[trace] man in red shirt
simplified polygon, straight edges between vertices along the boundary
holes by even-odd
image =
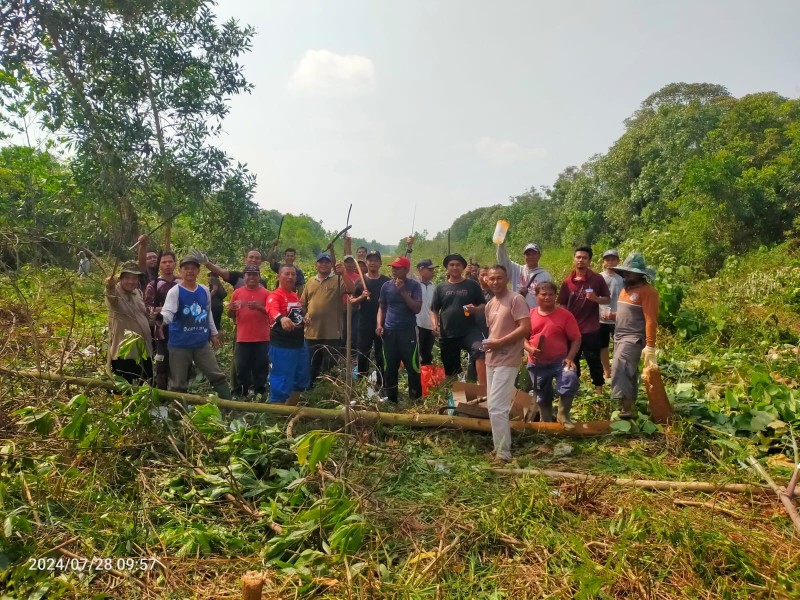
[[[266,385],[269,372],[269,346],[270,334],[267,307],[270,292],[260,285],[260,268],[253,264],[246,264],[243,271],[245,286],[235,290],[231,298],[228,314],[236,323],[236,334],[237,350],[235,355],[238,386],[235,393],[243,398],[253,394],[258,399],[263,400],[266,394]]]
[[[553,422],[552,406],[554,398],[553,379],[556,383],[556,391],[560,398],[558,413],[558,420],[567,430],[575,427],[569,415],[573,400],[579,388],[579,381],[576,369],[576,356],[581,345],[581,334],[575,317],[565,308],[556,306],[556,285],[549,280],[537,284],[535,290],[538,306],[530,310],[531,327],[530,338],[523,346],[529,355],[528,367],[536,397],[542,422]]]
[[[592,382],[598,395],[603,394],[604,372],[600,356],[601,343],[600,334],[600,325],[598,305],[606,305],[610,303],[610,292],[604,278],[599,274],[592,271],[589,267],[592,257],[592,248],[582,245],[575,250],[573,259],[574,269],[562,284],[558,298],[558,304],[571,312],[577,321],[582,339],[580,349],[575,357],[576,373],[580,379],[580,357],[584,357],[588,366]]]
[[[284,265],[279,268],[278,281],[278,288],[271,293],[267,305],[271,334],[269,353],[272,369],[270,375],[270,403],[280,403],[297,404],[300,392],[307,389],[310,384],[309,354],[304,337],[304,321],[301,300],[295,292],[297,275],[294,266]]]

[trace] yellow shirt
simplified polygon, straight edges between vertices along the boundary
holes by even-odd
[[[301,301],[309,320],[305,328],[305,337],[309,340],[327,340],[340,339],[343,330],[341,297],[345,290],[340,278],[334,272],[325,279],[320,280],[318,275],[308,281],[302,292]]]

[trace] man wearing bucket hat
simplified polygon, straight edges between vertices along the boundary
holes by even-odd
[[[523,296],[531,309],[537,306],[535,290],[536,284],[545,281],[552,281],[552,275],[538,264],[541,257],[541,247],[535,243],[528,243],[523,250],[525,264],[520,264],[513,261],[509,258],[505,242],[498,244],[496,256],[498,263],[506,268],[513,291]]]
[[[139,381],[146,382],[152,378],[152,366],[150,360],[152,348],[152,340],[147,310],[139,286],[142,273],[135,261],[123,263],[118,281],[113,275],[105,280],[105,302],[108,310],[110,343],[108,355],[112,372],[124,378],[131,383]],[[127,330],[140,335],[144,345],[142,349],[147,354],[141,354],[137,344],[133,345],[126,356],[118,356]]]
[[[197,282],[200,267],[200,263],[194,255],[190,254],[179,261],[181,282],[171,288],[167,294],[161,313],[164,324],[169,326],[169,338],[168,345],[170,358],[169,389],[180,392],[187,392],[189,371],[192,364],[204,374],[221,399],[231,399],[231,391],[225,375],[218,366],[214,350],[221,346],[221,340],[212,318],[210,290],[205,286]]]
[[[655,348],[658,316],[659,294],[650,282],[655,278],[655,272],[647,266],[642,255],[634,252],[619,266],[613,269],[623,277],[623,287],[618,300],[615,322],[614,349],[612,368],[612,398],[619,400],[621,404],[620,418],[632,418],[638,388],[638,368],[640,357],[644,356],[645,366],[656,364]]]
[[[475,362],[478,381],[481,385],[486,385],[485,353],[483,349],[483,340],[484,336],[475,315],[484,312],[486,303],[482,290],[477,281],[463,277],[467,264],[466,258],[459,254],[450,254],[444,258],[443,264],[447,270],[447,280],[437,286],[431,303],[433,329],[440,335],[440,349],[442,362],[447,376],[453,376],[461,373],[461,351],[465,350]]]

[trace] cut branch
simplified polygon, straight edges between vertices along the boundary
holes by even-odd
[[[215,397],[206,397],[190,394],[159,390],[152,390],[159,398],[174,399],[194,405],[214,404],[223,409],[241,411],[251,413],[265,413],[278,416],[341,422],[349,418],[365,423],[374,423],[421,428],[451,428],[465,430],[491,432],[491,425],[489,419],[484,419],[420,413],[402,414],[360,410],[344,410],[289,406],[277,404],[262,404],[219,399]],[[511,428],[517,431],[525,431],[571,437],[591,437],[610,433],[610,421],[600,421],[577,423],[573,430],[565,430],[560,423],[527,423],[520,421],[511,421]],[[0,368],[0,372],[11,376],[65,383],[112,390],[116,390],[116,385],[112,380],[64,376],[55,373],[31,371],[16,371]]]
[[[528,469],[491,468],[492,471],[504,474],[515,475],[543,476],[552,479],[578,481],[607,481],[614,485],[652,490],[668,490],[697,491],[710,493],[723,492],[759,494],[769,493],[769,489],[765,486],[742,484],[718,484],[709,482],[693,481],[675,481],[649,480],[622,478],[611,478],[603,476],[547,470]]]

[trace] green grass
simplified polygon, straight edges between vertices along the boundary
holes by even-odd
[[[649,491],[615,487],[603,480],[582,483],[499,475],[489,470],[490,436],[473,432],[355,426],[349,435],[313,433],[320,423],[297,422],[288,440],[284,421],[260,415],[221,415],[211,407],[162,422],[149,414],[158,400],[147,393],[121,396],[51,384],[37,385],[0,375],[0,587],[4,598],[142,598],[141,581],[155,598],[240,597],[240,576],[249,569],[263,570],[269,575],[264,597],[377,598],[767,598],[800,596],[800,546],[788,520],[773,497]],[[774,477],[787,478],[792,463],[791,430],[733,431],[740,452],[727,447],[708,427],[710,417],[722,429],[770,396],[769,405],[789,407],[796,397],[797,360],[790,346],[722,345],[745,338],[740,324],[731,320],[732,334],[707,333],[689,342],[662,332],[668,343],[661,365],[669,390],[684,416],[666,432],[568,440],[527,433],[514,437],[514,455],[519,467],[681,481],[758,482],[737,460],[749,453],[764,457]],[[50,270],[27,272],[0,285],[2,365],[28,369],[39,358],[46,369],[93,374],[102,371],[102,357],[79,354],[90,343],[102,349],[105,322],[100,277],[75,281],[71,273]],[[165,557],[164,568],[117,577],[112,574],[30,571],[28,558],[59,556],[56,545],[80,556]],[[616,408],[608,398],[594,395],[587,379],[574,409],[580,419],[608,418]],[[339,406],[344,393],[340,382],[320,384],[305,400],[316,406]],[[696,309],[708,311],[716,282],[702,282],[693,287]],[[558,279],[572,252],[547,251],[543,263]],[[404,408],[429,413],[448,401],[445,385],[419,405]],[[355,398],[366,403],[366,382],[356,381]],[[777,319],[781,324],[793,314],[790,302]],[[229,419],[239,416],[246,427],[233,431]],[[244,502],[260,514],[248,514]]]

